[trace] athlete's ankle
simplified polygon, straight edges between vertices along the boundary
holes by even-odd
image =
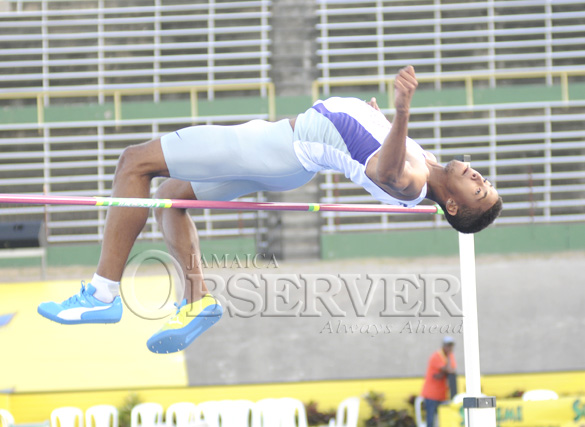
[[[120,282],[113,281],[98,275],[96,272],[91,280],[91,284],[96,290],[93,297],[102,302],[107,303],[111,303],[119,294],[119,290]]]

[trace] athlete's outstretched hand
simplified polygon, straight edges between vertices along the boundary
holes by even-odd
[[[399,71],[394,81],[395,93],[395,105],[397,112],[408,112],[409,110],[412,97],[418,85],[418,82],[415,75],[414,67],[408,66]]]

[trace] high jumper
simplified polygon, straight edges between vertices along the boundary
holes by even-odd
[[[412,208],[426,198],[440,205],[448,222],[459,232],[476,233],[491,224],[502,210],[502,201],[494,187],[476,171],[464,163],[454,160],[442,167],[436,158],[407,136],[411,100],[418,84],[413,66],[400,69],[395,80],[395,114],[391,124],[381,112],[374,98],[368,102],[353,98],[331,98],[317,103],[296,118],[271,122],[256,120],[233,126],[204,125],[188,127],[141,144],[127,147],[120,156],[113,181],[112,198],[149,198],[152,178],[167,177],[154,196],[161,199],[188,199],[226,201],[257,191],[285,191],[300,187],[310,181],[318,171],[329,169],[341,172],[383,203]],[[96,272],[87,287],[83,283],[79,293],[60,303],[46,302],[39,305],[38,313],[61,324],[117,323],[122,315],[119,285],[129,254],[148,217],[148,208],[111,207],[107,215],[100,257]],[[154,208],[155,217],[170,253],[181,265],[184,277],[191,279],[186,298],[170,320],[147,341],[148,348],[155,353],[167,353],[183,350],[222,316],[223,309],[206,287],[200,265],[187,271],[191,258],[201,259],[197,231],[186,208]]]

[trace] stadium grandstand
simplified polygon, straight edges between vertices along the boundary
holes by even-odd
[[[307,108],[307,91],[300,86],[297,96],[274,97],[272,74],[287,81],[286,73],[271,66],[271,34],[281,31],[270,27],[271,1],[165,2],[126,2],[4,1],[0,54],[3,164],[0,185],[7,192],[108,196],[117,157],[125,146],[193,123],[236,123],[255,118],[278,118]],[[465,147],[480,170],[499,188],[507,207],[498,224],[579,221],[584,220],[583,130],[585,11],[579,2],[416,2],[353,2],[322,0],[315,4],[317,39],[310,63],[314,65],[313,98],[332,95],[376,96],[385,113],[392,115],[391,77],[403,64],[414,64],[421,84],[414,102],[411,136],[446,161]],[[46,218],[48,243],[99,242],[105,211],[78,207],[10,207],[1,210],[2,218]],[[447,227],[445,220],[348,213],[323,213],[322,232]],[[202,236],[254,236],[257,214],[234,214],[205,212],[195,215]],[[321,202],[370,202],[369,195],[336,173],[326,173],[319,189]],[[161,238],[152,219],[141,237],[148,239]],[[313,37],[314,31],[300,36]]]

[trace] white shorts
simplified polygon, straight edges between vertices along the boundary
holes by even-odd
[[[165,160],[171,177],[191,182],[196,197],[200,200],[227,201],[256,191],[284,191],[298,188],[312,179],[315,173],[306,171],[299,161],[293,147],[293,131],[288,119],[275,122],[269,122],[262,120],[253,120],[244,124],[232,126],[206,125],[188,127],[161,137],[161,144]]]

